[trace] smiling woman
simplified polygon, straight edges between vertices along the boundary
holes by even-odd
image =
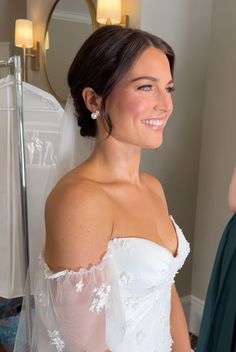
[[[144,31],[116,26],[105,26],[94,32],[85,42],[76,55],[69,70],[68,81],[81,136],[93,137],[95,141],[94,149],[87,160],[64,175],[55,186],[47,199],[45,211],[46,241],[41,257],[35,285],[35,296],[36,310],[32,349],[41,351],[100,352],[152,351],[169,352],[173,351],[190,352],[190,343],[184,313],[174,284],[175,276],[183,265],[190,249],[182,231],[170,215],[162,186],[155,177],[140,172],[140,155],[143,148],[151,149],[159,147],[163,140],[163,132],[173,109],[171,93],[173,89],[173,73],[175,56],[171,47],[162,39]]]
[[[112,117],[112,122],[113,128],[111,134],[113,137],[126,143],[140,146],[143,148],[157,148],[162,144],[163,134],[163,130],[173,110],[172,98],[170,93],[173,89],[173,84],[169,61],[164,53],[160,50],[154,47],[150,47],[145,50],[138,58],[126,74],[117,84],[106,101],[108,114]],[[105,131],[101,137],[105,138]],[[122,133],[125,129],[126,134]],[[152,131],[157,133],[150,133]]]

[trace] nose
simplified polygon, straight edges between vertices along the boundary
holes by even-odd
[[[159,91],[156,97],[155,98],[155,104],[154,108],[156,111],[160,111],[164,112],[171,113],[173,109],[173,103],[172,98],[170,93],[166,92],[166,90],[162,90],[164,91]]]

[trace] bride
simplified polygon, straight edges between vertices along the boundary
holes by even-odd
[[[88,159],[61,178],[48,197],[45,210],[46,232],[46,243],[36,281],[35,296],[35,324],[32,350],[43,351],[86,352],[136,352],[191,352],[184,313],[174,283],[175,274],[182,266],[189,252],[189,245],[181,230],[169,214],[163,189],[159,181],[154,177],[139,171],[141,150],[159,148],[163,141],[163,133],[173,108],[171,93],[174,91],[173,74],[175,56],[171,47],[161,39],[144,31],[116,26],[104,26],[93,33],[86,41],[77,54],[69,70],[68,79],[80,133],[84,137],[95,137],[94,149]]]

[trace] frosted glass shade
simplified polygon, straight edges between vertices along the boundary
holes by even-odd
[[[32,48],[33,46],[33,28],[32,21],[23,19],[17,19],[15,23],[15,46],[19,47],[23,47],[24,46],[27,48]]]
[[[121,0],[97,0],[97,21],[98,23],[107,24],[119,24],[121,21]]]

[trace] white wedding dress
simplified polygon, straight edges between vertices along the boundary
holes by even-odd
[[[61,272],[53,273],[49,268],[41,255],[39,268],[35,281],[35,318],[31,351],[44,352],[103,352],[107,351],[118,352],[170,352],[172,344],[170,328],[171,288],[176,274],[183,264],[190,250],[189,244],[185,238],[181,230],[171,217],[178,240],[178,254],[174,257],[170,251],[154,242],[140,237],[119,237],[109,241],[107,250],[100,263],[88,269],[81,268],[78,272],[66,270]],[[16,352],[21,350],[16,348]]]

